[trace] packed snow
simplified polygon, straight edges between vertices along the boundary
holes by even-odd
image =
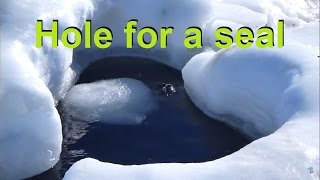
[[[240,129],[255,138],[263,135],[267,135],[275,131],[291,118],[295,116],[302,116],[306,113],[312,113],[316,116],[319,109],[318,99],[319,95],[319,85],[314,82],[319,82],[319,62],[318,32],[310,30],[308,35],[304,35],[303,39],[309,39],[311,40],[297,41],[302,33],[310,29],[319,30],[319,24],[309,24],[306,28],[302,28],[289,30],[286,36],[287,39],[285,47],[281,49],[262,49],[254,47],[247,49],[239,49],[235,47],[217,52],[211,51],[205,52],[197,55],[191,59],[182,71],[186,90],[197,106],[210,116],[223,121],[229,121],[233,118],[232,125]],[[222,117],[229,117],[226,120]]]
[[[35,69],[23,52],[24,52],[20,44],[6,45],[1,41],[1,52],[6,52],[1,54],[1,61],[0,82],[1,82],[0,99],[0,179],[19,179],[34,175],[37,173],[45,171],[49,168],[56,164],[59,159],[62,139],[62,133],[59,115],[54,105],[54,101],[49,90],[35,73]],[[19,51],[22,53],[15,53]]]
[[[62,22],[60,27],[63,28],[74,25],[79,27],[82,23],[81,17],[85,18],[88,13],[91,6],[85,1],[45,1],[32,1],[0,1],[0,41],[1,45],[0,62],[0,167],[0,179],[22,179],[33,176],[47,170],[56,164],[59,160],[61,150],[62,136],[61,119],[55,107],[55,104],[71,86],[75,79],[75,74],[71,67],[73,50],[62,47],[55,49],[50,48],[51,43],[46,40],[42,49],[35,48],[35,42],[34,31],[36,19],[43,19],[47,26],[53,18],[58,19]]]
[[[92,122],[97,121],[113,124],[138,124],[145,120],[148,114],[156,108],[156,103],[150,89],[140,81],[126,78],[106,80],[85,84],[80,84],[75,86],[68,92],[63,100],[63,111],[69,116],[78,120],[88,121]]]
[[[53,166],[58,161],[61,149],[62,135],[60,117],[55,108],[56,104],[74,84],[82,70],[92,62],[108,56],[126,55],[148,57],[182,70],[189,95],[197,106],[208,115],[230,124],[253,137],[269,136],[257,140],[232,155],[211,162],[195,164],[160,164],[136,166],[123,166],[100,162],[90,159],[83,160],[75,164],[66,174],[65,179],[102,179],[106,178],[127,179],[188,179],[232,179],[236,177],[241,179],[319,179],[319,80],[319,59],[318,26],[311,23],[319,20],[319,0],[268,0],[258,1],[216,0],[195,0],[181,1],[163,0],[159,1],[139,0],[135,1],[125,0],[52,0],[46,1],[30,0],[28,1],[0,1],[1,47],[0,88],[0,173],[2,179],[22,179],[41,173]],[[81,28],[85,19],[92,19],[93,29],[102,26],[109,26],[114,31],[114,42],[109,50],[79,48],[74,50],[61,46],[55,49],[51,48],[51,40],[46,38],[42,49],[35,48],[35,21],[42,18],[46,29],[50,28],[53,19],[59,19],[59,35],[65,27],[74,26]],[[286,24],[285,45],[283,49],[260,50],[256,48],[241,50],[235,48],[219,51],[214,45],[213,31],[217,26],[226,25],[235,28],[245,25],[253,28],[266,25],[275,26],[278,19],[284,19]],[[162,26],[175,26],[174,34],[168,38],[168,49],[157,48],[146,50],[135,48],[131,50],[125,49],[123,28],[129,19],[139,19],[138,29],[144,26],[152,26],[157,29]],[[190,26],[199,26],[203,31],[204,48],[189,50],[183,47],[184,29]],[[312,174],[310,168],[314,170]]]

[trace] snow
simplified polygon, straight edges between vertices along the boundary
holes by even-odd
[[[184,32],[187,27],[194,26],[200,27],[203,31],[203,40],[206,47],[214,48],[214,31],[217,25],[227,26],[230,25],[232,29],[243,26],[247,26],[253,29],[266,25],[275,27],[280,19],[284,19],[286,24],[287,28],[302,26],[308,22],[316,21],[318,12],[317,3],[307,3],[303,0],[288,1],[270,0],[257,1],[253,2],[249,0],[244,1],[226,0],[204,0],[200,1],[194,0],[183,1],[185,2],[167,0],[157,1],[140,0],[136,1],[122,0],[102,0],[98,1],[93,1],[94,10],[90,19],[92,20],[92,29],[94,30],[101,26],[109,26],[113,31],[113,41],[110,49],[106,50],[93,47],[89,49],[79,48],[75,49],[74,60],[73,64],[78,68],[79,72],[89,64],[97,60],[110,56],[116,56],[123,55],[144,57],[153,59],[164,63],[178,69],[182,69],[187,62],[195,55],[201,52],[201,49],[193,49],[189,50],[185,48],[183,42],[185,37]],[[126,37],[122,30],[130,19],[139,19],[137,29],[147,26],[153,27],[158,30],[162,27],[174,26],[174,33],[168,37],[168,49],[161,49],[158,46],[150,50],[140,49],[134,40],[134,49],[126,49],[124,41]],[[136,39],[137,34],[133,34],[133,39]],[[141,8],[141,5],[149,8]]]
[[[63,1],[46,1],[46,4],[41,1],[0,1],[0,41],[1,45],[0,62],[0,167],[0,179],[22,179],[33,176],[47,170],[53,166],[58,162],[60,156],[62,139],[62,131],[60,117],[55,107],[56,101],[62,97],[65,92],[69,89],[75,79],[75,75],[70,66],[72,62],[72,50],[61,47],[52,50],[50,43],[46,41],[43,49],[39,49],[35,48],[35,43],[34,30],[36,19],[41,18],[49,25],[49,19],[56,18],[61,20],[61,28],[67,27],[72,25],[79,26],[81,25],[80,17],[85,17],[88,12],[85,1],[81,1],[83,7],[77,5],[78,1],[69,1],[66,3]]]
[[[1,54],[1,69],[0,80],[1,84],[0,101],[0,169],[1,179],[20,179],[46,170],[54,165],[59,159],[61,147],[62,135],[61,125],[59,115],[54,106],[54,101],[49,90],[36,74],[35,68],[23,52],[23,47],[20,43],[8,44],[4,45],[3,41],[1,41],[1,52],[7,52]]]
[[[236,119],[232,125],[240,129],[249,135],[255,137],[257,132],[251,132],[256,129],[259,133],[258,137],[270,134],[276,130],[292,117],[298,114],[302,117],[304,113],[317,113],[319,106],[317,103],[319,95],[317,89],[319,89],[318,85],[314,83],[319,81],[318,57],[319,51],[316,50],[317,47],[307,46],[294,40],[295,34],[289,31],[285,47],[281,49],[261,49],[257,48],[239,49],[235,47],[217,52],[210,51],[199,54],[192,58],[183,70],[183,76],[186,90],[197,106],[210,116],[226,121],[222,117],[227,117]],[[310,36],[317,37],[317,33]],[[319,28],[315,24],[314,29]]]
[[[156,103],[149,88],[140,81],[134,79],[122,78],[120,79],[105,80],[86,84],[80,84],[73,87],[67,94],[63,100],[63,110],[66,114],[66,116],[70,116],[78,120],[89,121],[89,122],[98,121],[114,124],[140,124],[147,116],[151,112],[156,108]]]
[[[45,1],[29,0],[27,1],[0,1],[0,34],[1,38],[0,93],[0,171],[1,179],[23,179],[40,173],[50,168],[58,161],[61,148],[62,136],[60,118],[55,108],[56,104],[74,84],[82,70],[91,63],[104,57],[124,55],[148,57],[181,70],[188,63],[183,71],[189,94],[197,105],[209,115],[224,121],[234,115],[229,123],[253,137],[269,136],[257,140],[235,153],[216,161],[198,164],[159,164],[128,167],[99,162],[87,159],[75,164],[66,175],[65,179],[72,179],[72,176],[87,179],[91,176],[96,177],[115,177],[127,179],[128,175],[133,178],[162,179],[198,179],[227,178],[258,179],[317,179],[319,175],[319,105],[317,101],[319,97],[319,83],[318,44],[318,26],[307,23],[319,21],[319,0],[274,0],[252,1],[221,0],[217,1],[205,0],[174,1],[168,0],[157,1],[139,0],[135,1],[125,0],[51,0]],[[101,26],[109,26],[114,31],[114,42],[109,50],[79,48],[74,50],[61,46],[55,49],[51,48],[51,40],[46,38],[42,49],[35,48],[34,30],[36,19],[42,19],[45,25],[45,29],[49,29],[53,19],[59,19],[59,35],[65,27],[74,26],[81,28],[85,19],[92,19],[94,29]],[[284,49],[261,50],[254,48],[244,51],[234,48],[217,52],[212,42],[214,39],[212,30],[225,23],[233,28],[244,25],[254,28],[263,25],[275,26],[278,19],[284,19],[288,30],[285,41],[286,45]],[[174,35],[170,36],[167,49],[155,48],[151,50],[143,50],[137,47],[131,50],[125,49],[123,28],[129,19],[139,19],[138,29],[144,26],[152,26],[157,29],[162,26],[175,26]],[[204,32],[204,48],[189,50],[183,47],[184,29],[190,26],[199,26]],[[242,108],[235,108],[240,100],[245,100]],[[308,167],[313,167],[314,173],[309,174]],[[201,82],[204,88],[197,88]],[[261,88],[257,87],[256,82],[261,84]],[[188,75],[192,69],[193,77]],[[229,89],[235,87],[241,90]]]
[[[193,101],[200,109],[208,115],[231,125],[257,140],[237,152],[217,160],[205,163],[174,164],[151,164],[136,166],[124,166],[100,162],[91,158],[87,158],[79,161],[71,167],[64,177],[65,180],[82,179],[92,178],[97,179],[147,179],[157,180],[164,179],[260,179],[319,179],[319,84],[314,82],[319,82],[319,63],[318,59],[319,49],[316,43],[318,36],[316,32],[306,35],[314,38],[313,42],[298,41],[297,36],[309,29],[318,29],[319,24],[309,24],[307,27],[289,30],[285,47],[281,49],[260,49],[256,48],[242,49],[235,47],[217,52],[209,51],[194,56],[182,70],[186,90]]]

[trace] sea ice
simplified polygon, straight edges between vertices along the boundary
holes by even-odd
[[[61,99],[72,86],[83,69],[92,62],[108,56],[118,55],[145,56],[170,65],[181,70],[193,56],[192,61],[183,69],[187,89],[194,102],[206,113],[239,128],[255,138],[272,133],[268,136],[255,141],[234,154],[212,162],[196,164],[171,164],[136,166],[125,166],[105,164],[90,160],[84,160],[74,165],[66,175],[66,179],[75,178],[96,178],[111,177],[137,179],[221,179],[264,179],[319,179],[319,102],[319,90],[318,27],[307,23],[319,21],[319,0],[274,0],[252,1],[221,0],[217,1],[207,0],[200,1],[196,0],[181,1],[163,0],[156,1],[142,0],[50,0],[46,1],[30,0],[26,1],[0,1],[0,34],[1,38],[0,69],[0,169],[1,179],[23,179],[40,173],[52,167],[58,160],[61,149],[62,135],[60,119],[54,104]],[[198,26],[204,30],[204,49],[214,49],[210,31],[226,22],[234,28],[245,24],[254,29],[258,25],[274,26],[279,19],[284,19],[288,30],[285,35],[285,43],[291,41],[288,47],[283,50],[264,50],[254,49],[243,51],[233,48],[219,52],[209,52],[197,55],[204,50],[188,50],[183,47],[184,31],[188,26]],[[59,19],[60,34],[67,27],[74,26],[82,29],[84,19],[91,19],[94,24],[93,29],[102,26],[109,26],[113,31],[115,38],[111,49],[105,50],[79,48],[75,50],[69,49],[62,46],[55,49],[51,48],[51,40],[46,38],[42,49],[35,48],[35,23],[37,19],[43,20],[45,29],[49,29],[53,19]],[[150,50],[135,49],[131,50],[125,49],[125,40],[123,34],[123,28],[129,19],[139,19],[139,28],[143,26],[153,26],[157,29],[161,26],[175,26],[174,35],[168,39],[168,49],[157,48]],[[225,114],[233,116],[232,121],[226,121]],[[314,168],[313,174],[307,169]],[[231,13],[223,15],[225,11]]]
[[[138,124],[142,122],[150,112],[156,108],[156,103],[149,88],[140,81],[127,78],[122,78],[118,79],[106,80],[90,83],[76,85],[68,92],[63,100],[63,110],[66,114],[66,116],[70,116],[78,120],[91,121],[97,121],[114,124]]]

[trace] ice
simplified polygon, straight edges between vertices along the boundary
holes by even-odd
[[[61,28],[74,25],[81,26],[81,17],[84,18],[89,11],[85,1],[71,1],[66,2],[62,1],[37,1],[0,1],[0,41],[1,45],[0,62],[0,167],[0,179],[8,180],[15,179],[22,179],[33,176],[47,170],[53,166],[58,162],[60,156],[62,139],[62,129],[59,115],[55,107],[55,104],[71,86],[75,78],[75,74],[70,67],[72,60],[72,50],[61,47],[53,50],[47,40],[44,44],[44,49],[39,49],[35,48],[35,43],[34,30],[36,19],[43,19],[48,25],[51,18],[61,19]],[[78,2],[84,6],[77,6]]]
[[[85,84],[80,84],[73,87],[67,94],[63,100],[63,110],[66,114],[66,115],[78,120],[88,121],[92,122],[97,121],[113,124],[140,124],[146,117],[146,116],[156,108],[156,102],[149,88],[140,81],[127,78],[121,78],[119,79],[106,80]]]
[[[205,27],[207,23],[214,19],[213,1],[209,0],[204,0],[200,1],[196,0],[189,0],[184,2],[167,0],[156,1],[140,0],[135,1],[123,0],[117,0],[115,1],[95,1],[95,7],[97,7],[93,13],[92,20],[92,29],[96,29],[102,25],[110,27],[114,33],[113,35],[112,50],[98,49],[94,47],[90,49],[79,48],[75,51],[76,57],[74,63],[79,64],[82,68],[87,66],[91,62],[98,60],[107,56],[120,55],[124,55],[145,57],[154,59],[169,65],[173,67],[181,69],[194,54],[200,52],[200,50],[188,50],[183,46],[185,36],[184,31],[191,26]],[[146,26],[150,26],[159,31],[161,27],[165,27],[174,26],[174,33],[168,37],[168,49],[159,49],[159,42],[156,48],[149,50],[141,49],[137,44],[136,38],[137,33],[133,35],[134,43],[134,48],[130,50],[125,48],[126,35],[123,33],[123,29],[130,19],[138,19],[139,21],[137,27],[139,29]],[[149,8],[141,8],[141,6],[147,7]]]
[[[319,83],[319,63],[318,59],[319,49],[316,44],[297,41],[296,37],[306,30],[302,28],[290,30],[284,49],[265,49],[251,48],[244,50],[236,47],[216,52],[210,51],[199,54],[191,59],[182,71],[186,89],[193,102],[208,115],[225,122],[239,129],[253,138],[266,137],[258,139],[237,152],[217,160],[205,163],[173,164],[151,164],[136,166],[125,166],[102,162],[89,158],[78,161],[69,169],[64,178],[65,180],[82,179],[150,179],[154,180],[167,179],[187,179],[194,180],[201,179],[205,180],[218,179],[319,179]],[[318,24],[310,24],[307,28],[318,29]],[[307,34],[317,39],[318,33]]]
[[[239,49],[235,47],[217,52],[210,51],[199,54],[192,58],[183,70],[183,75],[186,89],[196,105],[210,116],[215,117],[224,121],[222,117],[227,117],[237,119],[233,122],[228,122],[250,135],[254,137],[256,133],[263,135],[269,134],[275,131],[291,118],[296,115],[303,116],[304,111],[308,110],[317,113],[319,105],[317,103],[319,86],[311,82],[318,82],[318,48],[314,43],[304,44],[307,41],[295,41],[301,32],[306,32],[306,29],[301,28],[288,31],[286,44],[284,48],[280,49],[261,49],[257,48]],[[317,39],[318,35],[315,33],[307,35]],[[318,29],[318,25],[314,24],[312,29]],[[258,130],[258,132],[251,132],[251,130]]]
[[[101,26],[109,26],[113,31],[113,42],[109,50],[93,48],[89,49],[79,48],[75,50],[74,59],[74,63],[80,71],[93,61],[99,60],[108,56],[117,56],[122,55],[137,56],[149,58],[162,62],[178,69],[182,69],[191,57],[201,52],[201,50],[195,49],[187,50],[182,43],[185,37],[184,32],[187,27],[194,26],[200,27],[205,32],[203,42],[210,41],[209,46],[204,46],[216,49],[213,45],[214,33],[213,28],[222,22],[227,22],[226,26],[231,24],[231,28],[236,28],[232,24],[250,27],[254,29],[265,25],[272,26],[276,26],[279,19],[284,19],[288,28],[301,26],[306,23],[316,21],[318,12],[316,3],[307,3],[303,0],[287,1],[274,0],[252,1],[248,0],[244,1],[226,0],[213,1],[211,0],[204,0],[200,1],[194,0],[183,1],[185,2],[166,0],[158,1],[138,0],[134,1],[124,0],[99,0],[93,1],[94,10],[91,19],[93,24],[92,29],[96,29]],[[145,26],[151,26],[158,30],[162,27],[174,26],[174,33],[168,37],[168,49],[161,49],[158,46],[150,50],[145,50],[137,47],[136,40],[133,49],[125,49],[125,35],[122,30],[126,25],[127,21],[131,19],[139,19],[138,30]],[[142,3],[147,8],[141,8]]]
[[[6,40],[1,41],[1,52],[6,52],[1,54],[1,63],[0,80],[1,84],[0,99],[0,173],[0,179],[21,179],[44,171],[51,167],[59,160],[62,138],[62,133],[59,115],[54,106],[54,101],[49,90],[37,75],[33,65],[23,52],[23,46],[17,42],[13,44],[5,44]]]
[[[214,14],[215,19],[220,20],[226,20],[240,24],[251,27],[262,26],[266,24],[267,22],[267,16],[268,15],[253,11],[247,7],[235,4],[223,3],[215,3],[214,6],[215,9]],[[238,18],[240,17],[247,17],[245,18]],[[238,13],[233,13],[233,12],[237,12]]]
[[[25,56],[23,61],[30,61],[34,67],[34,71],[50,90],[55,100],[58,100],[64,96],[64,94],[72,85],[76,75],[74,71],[70,67],[72,62],[73,50],[60,46],[56,49],[51,48],[51,39],[44,38],[44,47],[41,49],[35,47],[35,24],[38,19],[43,20],[45,29],[51,28],[51,23],[53,19],[59,19],[59,36],[61,36],[62,30],[70,26],[82,27],[83,21],[90,13],[93,9],[92,4],[88,1],[84,0],[78,1],[69,1],[66,3],[63,1],[47,1],[46,4],[41,1],[33,0],[32,1],[20,2],[7,2],[1,1],[1,17],[0,21],[2,25],[1,28],[1,39],[2,43],[7,45],[12,44],[19,44],[21,47],[21,51]],[[5,48],[5,45],[0,47]],[[3,49],[2,52],[6,52]]]
[[[207,26],[205,31],[204,32],[204,42],[203,42],[205,45],[210,47],[215,50],[219,50],[219,48],[215,46],[215,42],[216,40],[215,36],[212,36],[212,32],[213,32],[218,28],[224,26],[229,27],[232,29],[232,33],[230,35],[233,37],[235,37],[236,31],[244,25],[236,23],[230,21],[222,20],[215,20],[214,22]]]
[[[40,173],[48,169],[58,161],[62,139],[60,118],[55,108],[56,104],[74,84],[82,70],[92,62],[106,57],[123,55],[148,57],[181,70],[192,57],[192,60],[184,70],[193,69],[193,76],[185,79],[189,94],[203,111],[215,116],[217,112],[227,113],[240,118],[229,123],[241,129],[240,122],[246,121],[243,131],[255,137],[272,134],[254,142],[238,152],[219,160],[202,164],[190,164],[186,165],[174,164],[152,165],[128,167],[99,163],[89,160],[79,161],[80,165],[85,164],[89,169],[82,170],[83,178],[98,175],[102,177],[137,177],[179,179],[198,179],[227,178],[260,179],[267,177],[271,179],[294,179],[301,178],[310,179],[319,177],[318,130],[319,123],[317,102],[319,89],[318,72],[314,67],[318,67],[318,39],[318,27],[309,23],[319,21],[319,0],[280,0],[246,1],[224,0],[215,1],[207,0],[200,1],[194,0],[183,1],[115,0],[50,0],[46,1],[30,0],[27,1],[0,1],[1,58],[0,73],[0,173],[2,179],[23,179]],[[266,50],[252,49],[244,51],[235,48],[218,52],[212,52],[214,39],[212,30],[225,23],[233,28],[244,25],[254,28],[261,25],[275,26],[278,19],[284,19],[287,29],[291,28],[285,36],[285,42],[292,42],[283,50]],[[82,28],[85,19],[92,19],[94,31],[99,26],[108,26],[114,31],[114,41],[112,46],[109,50],[95,48],[89,49],[80,48],[73,50],[61,46],[55,49],[51,48],[51,40],[46,38],[42,49],[35,48],[35,23],[38,18],[43,20],[45,29],[49,29],[53,19],[59,19],[59,38],[65,28],[71,26]],[[125,49],[123,28],[129,19],[139,19],[138,29],[144,26],[152,26],[157,29],[162,26],[175,26],[174,35],[168,38],[168,49],[155,48],[150,50],[135,48],[131,50]],[[233,79],[238,74],[239,82],[232,83],[208,93],[208,99],[215,98],[225,88],[225,93],[246,101],[241,109],[233,109],[238,102],[229,97],[224,101],[220,99],[211,103],[204,101],[205,94],[196,84],[203,84],[204,89],[212,87],[207,76],[213,76],[217,83]],[[188,50],[183,46],[184,30],[190,26],[199,26],[204,32],[204,48]],[[254,88],[251,83],[257,83],[252,76],[261,77],[266,83],[261,87],[266,87],[268,83],[275,84],[273,89]],[[256,94],[230,90],[231,85],[236,85],[245,90],[257,90],[257,101],[252,97]],[[98,166],[104,169],[111,168],[120,172],[100,171],[93,169]],[[68,179],[80,166],[76,164],[67,175]],[[237,56],[248,60],[237,66]],[[244,57],[254,55],[257,60],[249,64],[250,58]],[[210,68],[215,69],[221,68],[227,71],[211,72]],[[279,61],[265,59],[274,55]],[[243,111],[251,106],[252,114]],[[220,120],[230,119],[219,114]],[[308,172],[310,167],[314,168],[314,173]],[[261,125],[255,117],[261,118]],[[207,48],[209,52],[200,54]],[[256,70],[257,75],[249,75]],[[234,68],[232,73],[227,67]],[[230,12],[224,16],[222,12]],[[264,75],[271,77],[263,79]]]

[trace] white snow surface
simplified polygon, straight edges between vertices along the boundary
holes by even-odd
[[[178,179],[189,177],[186,179],[228,179],[236,177],[246,179],[317,179],[319,175],[319,108],[319,80],[318,38],[318,27],[307,23],[319,21],[319,0],[271,0],[251,1],[221,0],[217,1],[207,0],[163,0],[159,1],[139,0],[135,1],[127,0],[51,0],[45,1],[33,0],[23,1],[0,1],[0,37],[1,41],[0,66],[0,171],[1,179],[23,179],[40,173],[52,167],[58,160],[61,149],[62,135],[60,118],[54,106],[73,85],[82,70],[92,62],[108,56],[131,55],[149,57],[181,70],[192,57],[190,62],[184,69],[184,77],[189,94],[197,106],[210,116],[214,117],[219,116],[219,120],[225,121],[254,137],[268,136],[255,141],[234,154],[212,162],[196,164],[161,164],[137,166],[122,166],[102,163],[88,159],[76,163],[66,175],[65,179],[90,179],[91,177],[125,179]],[[255,48],[244,50],[233,48],[214,53],[211,49],[217,50],[212,43],[213,35],[212,29],[225,23],[235,28],[244,25],[254,28],[268,24],[273,27],[279,19],[284,19],[286,24],[285,49],[261,50]],[[45,38],[44,47],[40,49],[35,47],[35,23],[37,19],[43,20],[46,29],[51,28],[52,19],[59,19],[59,38],[65,28],[71,26],[82,28],[85,19],[92,19],[94,31],[99,26],[108,26],[114,31],[114,40],[111,48],[107,50],[94,48],[90,49],[79,48],[74,50],[60,46],[55,49],[51,48],[51,39]],[[168,49],[155,48],[151,50],[143,50],[137,47],[131,50],[125,49],[123,28],[129,19],[139,19],[138,29],[144,26],[152,26],[157,29],[162,26],[175,26],[174,34],[169,36]],[[204,49],[186,50],[183,45],[184,29],[190,26],[199,26],[203,31]],[[313,167],[315,173],[309,173],[308,167]],[[192,70],[195,77],[187,77]],[[199,89],[199,84],[203,84],[203,89]]]
[[[216,52],[212,51],[208,51],[194,56],[182,70],[186,90],[196,105],[208,115],[224,121],[229,122],[232,118],[231,124],[251,136],[255,138],[272,133],[292,118],[303,117],[312,114],[317,117],[319,110],[319,65],[318,24],[308,24],[303,28],[299,28],[288,30],[286,36],[285,48],[261,49],[256,47],[252,47],[247,49],[241,49],[234,47]],[[308,35],[300,36],[307,31]]]
[[[63,1],[22,1],[0,1],[0,41],[1,45],[0,56],[0,166],[0,179],[8,180],[15,179],[23,179],[38,174],[47,170],[53,166],[58,162],[61,150],[62,136],[62,129],[59,115],[55,107],[55,100],[59,99],[62,95],[71,85],[75,75],[69,67],[72,61],[72,50],[61,47],[54,49],[50,48],[48,41],[44,42],[45,46],[42,50],[35,48],[35,25],[36,19],[42,19],[47,23],[53,18],[57,18],[62,21],[61,28],[73,25],[81,24],[81,20],[75,17],[85,16],[88,11],[84,1],[68,1],[67,3]],[[77,6],[77,3],[82,3],[81,7]]]
[[[124,78],[107,80],[90,83],[76,85],[68,92],[63,100],[63,110],[66,114],[65,115],[76,119],[91,122],[98,121],[113,124],[139,124],[146,119],[147,115],[156,108],[156,103],[150,89],[140,81],[134,79]]]

